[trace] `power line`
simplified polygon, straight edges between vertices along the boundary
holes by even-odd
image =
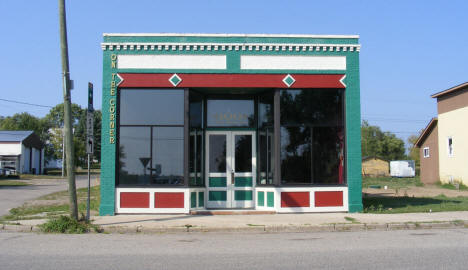
[[[53,108],[53,106],[52,106],[37,104],[30,103],[18,101],[5,99],[0,98],[1,101],[9,102],[14,103],[26,105],[41,107],[49,108]]]

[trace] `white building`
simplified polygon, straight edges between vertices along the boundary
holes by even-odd
[[[0,168],[5,169],[13,169],[20,173],[42,174],[44,170],[44,145],[37,134],[32,131],[0,131]]]

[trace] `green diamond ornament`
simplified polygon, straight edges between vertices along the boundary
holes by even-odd
[[[174,87],[178,85],[182,80],[177,74],[172,75],[169,79],[169,81]]]
[[[286,85],[287,87],[291,87],[295,82],[296,81],[289,73],[288,75],[284,77],[283,81]]]

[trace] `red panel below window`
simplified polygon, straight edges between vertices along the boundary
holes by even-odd
[[[150,193],[148,192],[121,192],[120,195],[120,207],[123,208],[149,208],[150,203],[149,202]]]
[[[184,208],[184,193],[182,192],[156,192],[155,195],[155,203],[154,207],[157,208]]]
[[[310,205],[310,199],[309,192],[282,192],[281,195],[281,207],[309,207]]]
[[[315,192],[315,206],[318,207],[328,207],[343,206],[343,192],[341,191],[322,191],[318,192]]]

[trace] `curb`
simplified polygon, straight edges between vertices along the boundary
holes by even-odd
[[[262,233],[272,233],[289,232],[293,233],[308,232],[344,232],[367,231],[383,231],[406,230],[433,229],[468,228],[468,220],[464,221],[423,222],[388,223],[382,224],[348,223],[331,224],[317,225],[260,225],[240,227],[216,227],[194,226],[168,227],[145,227],[141,225],[135,226],[107,226],[103,227],[103,232],[107,233],[128,234],[141,233],[145,234],[166,233],[188,233],[192,232],[196,233],[217,232],[239,232]],[[0,230],[14,232],[40,232],[39,226],[23,225],[0,224]]]

